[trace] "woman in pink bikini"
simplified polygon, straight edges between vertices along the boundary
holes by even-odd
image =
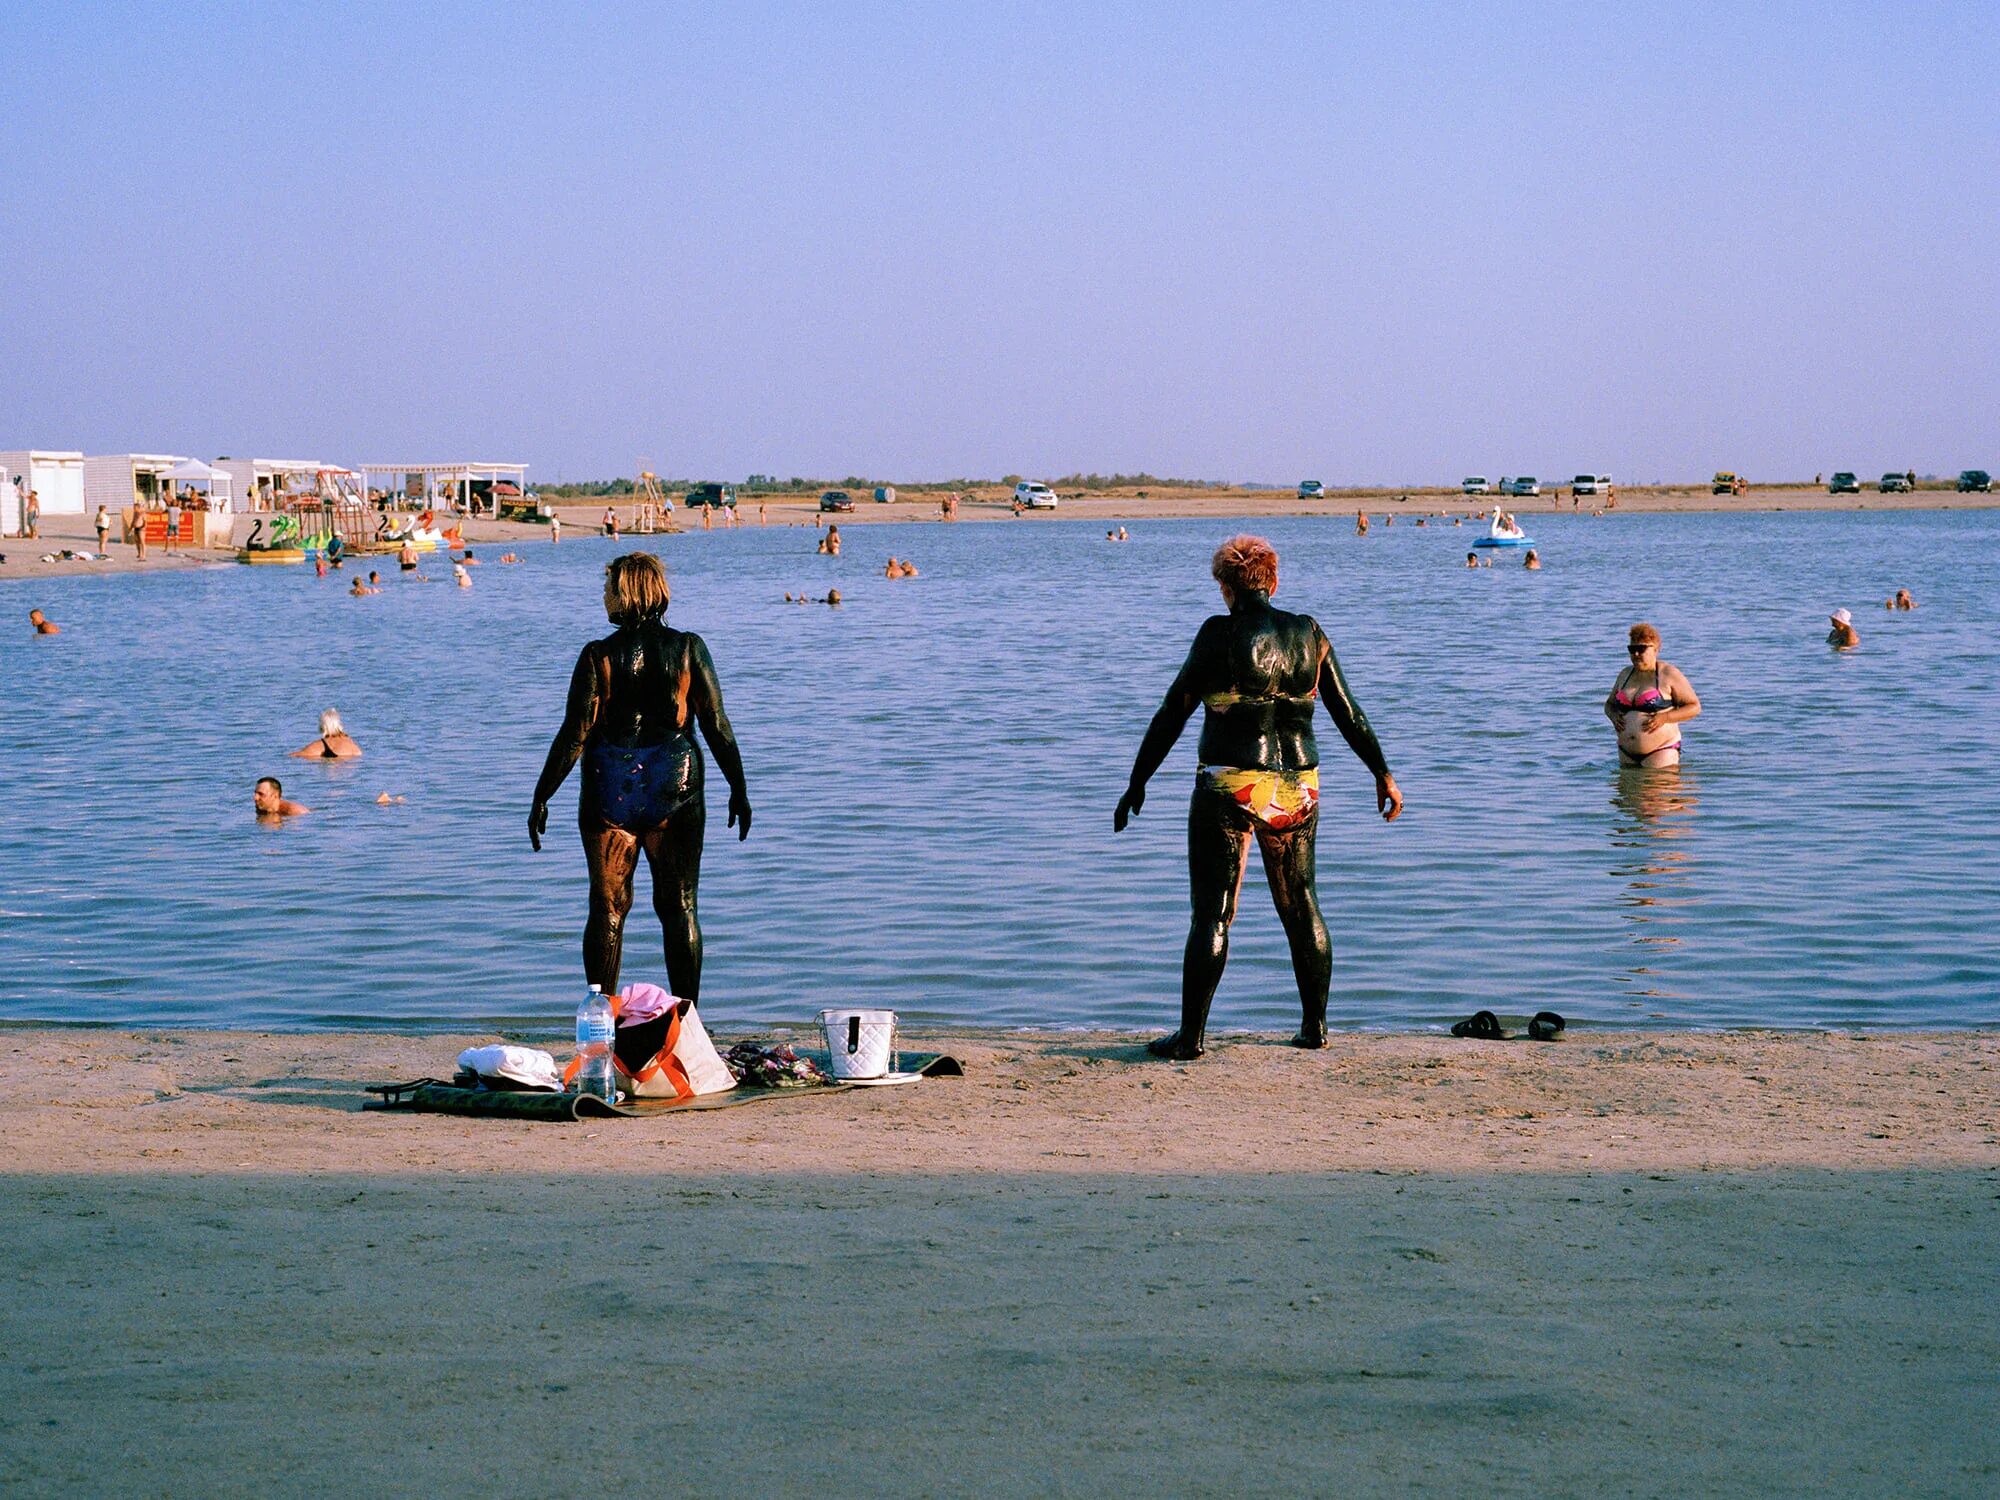
[[[1604,713],[1616,728],[1621,767],[1659,768],[1678,766],[1682,746],[1679,725],[1700,715],[1701,702],[1685,675],[1676,667],[1659,659],[1660,636],[1655,627],[1644,622],[1633,625],[1628,634],[1629,664],[1620,675],[1604,705]]]

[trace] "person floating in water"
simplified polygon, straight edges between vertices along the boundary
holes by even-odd
[[[340,714],[330,707],[322,713],[319,720],[320,737],[290,754],[291,758],[341,759],[361,757],[363,752],[356,741],[345,731]]]
[[[61,628],[46,617],[43,611],[36,607],[29,612],[29,622],[34,632],[39,635],[56,635],[61,633]]]
[[[1830,614],[1831,628],[1827,637],[1828,644],[1838,649],[1853,649],[1861,643],[1858,631],[1852,622],[1851,612],[1843,606]]]
[[[573,670],[564,719],[551,745],[527,815],[531,847],[539,852],[552,798],[580,757],[584,764],[577,819],[590,875],[589,914],[583,937],[585,977],[609,993],[616,991],[636,866],[642,850],[652,873],[654,907],[662,923],[669,989],[680,998],[698,1000],[702,962],[697,891],[706,814],[703,757],[693,734],[697,726],[729,785],[728,822],[746,839],[753,819],[743,768],[708,648],[699,635],[673,629],[663,619],[671,596],[663,567],[651,554],[632,553],[607,565],[603,602],[614,633],[584,646]]]
[[[1115,831],[1143,808],[1146,788],[1198,706],[1206,710],[1199,745],[1200,766],[1189,806],[1188,829],[1193,915],[1183,961],[1181,1025],[1177,1031],[1148,1045],[1155,1055],[1188,1060],[1202,1055],[1209,1007],[1227,960],[1228,941],[1249,844],[1255,838],[1290,948],[1303,1013],[1295,1047],[1326,1046],[1325,1016],[1331,969],[1329,940],[1314,888],[1320,756],[1313,732],[1313,709],[1321,700],[1349,747],[1374,775],[1377,807],[1387,821],[1398,817],[1404,802],[1368,719],[1353,699],[1327,637],[1313,618],[1278,610],[1270,602],[1277,585],[1278,554],[1261,537],[1237,536],[1217,550],[1210,566],[1228,612],[1205,620],[1179,673],[1144,735],[1127,788],[1114,813]]]
[[[1604,703],[1604,712],[1617,731],[1621,766],[1657,769],[1679,765],[1683,740],[1677,725],[1700,716],[1702,703],[1681,670],[1659,659],[1660,637],[1656,627],[1642,621],[1629,627],[1627,652],[1630,659]],[[1651,679],[1641,687],[1642,678]]]
[[[273,822],[311,812],[309,807],[284,799],[281,784],[277,778],[265,777],[257,781],[253,789],[253,808],[259,821]]]
[[[1526,552],[1524,560],[1524,568],[1530,570],[1539,570],[1543,567],[1535,549],[1529,548]]]

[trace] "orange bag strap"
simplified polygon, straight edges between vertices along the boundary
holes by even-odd
[[[670,1081],[677,1099],[694,1098],[694,1090],[684,1067],[674,1054],[682,1025],[682,1009],[677,1005],[670,1013],[669,1025],[664,1042],[658,1052],[636,1072],[630,1072],[614,1057],[614,1068],[639,1084],[663,1075]]]

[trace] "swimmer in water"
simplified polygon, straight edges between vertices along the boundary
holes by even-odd
[[[1257,842],[1272,895],[1288,938],[1303,1015],[1294,1046],[1326,1046],[1325,1014],[1331,973],[1330,944],[1315,889],[1315,844],[1319,803],[1319,754],[1313,731],[1314,710],[1322,702],[1347,745],[1373,774],[1378,811],[1394,821],[1404,804],[1371,726],[1349,690],[1326,635],[1311,617],[1275,609],[1278,555],[1261,537],[1237,536],[1218,549],[1210,565],[1227,611],[1203,622],[1179,673],[1145,733],[1125,792],[1114,813],[1114,831],[1143,808],[1147,780],[1160,768],[1196,708],[1205,709],[1197,776],[1187,816],[1193,915],[1183,961],[1180,1028],[1148,1045],[1154,1055],[1187,1060],[1202,1055],[1210,1003],[1227,960],[1228,940],[1250,842]]]
[[[1908,611],[1917,607],[1908,589],[1899,587],[1894,597],[1894,607],[1899,610]]]
[[[1535,549],[1531,548],[1526,551],[1524,562],[1524,568],[1531,570],[1539,570],[1543,567]]]
[[[1477,569],[1480,565],[1477,553],[1469,551],[1466,556],[1466,562],[1465,564],[1467,568]]]
[[[360,746],[345,730],[339,712],[330,708],[321,713],[319,721],[320,737],[290,754],[290,758],[335,759],[358,758],[363,754]]]
[[[463,564],[459,563],[453,563],[453,578],[456,586],[462,589],[468,589],[472,587],[472,581]]]
[[[552,798],[578,760],[584,761],[577,819],[589,872],[589,914],[582,941],[586,978],[611,993],[617,989],[625,921],[632,902],[634,872],[642,852],[652,872],[654,906],[662,924],[669,989],[677,996],[697,1001],[703,960],[697,894],[705,819],[704,760],[694,732],[701,734],[729,786],[728,821],[746,839],[753,819],[743,768],[709,651],[700,636],[672,628],[664,619],[671,596],[664,570],[653,555],[633,552],[608,564],[602,602],[614,632],[583,647],[573,673],[563,722],[552,742],[527,815],[531,847],[539,852]]]
[[[1832,626],[1827,637],[1827,643],[1837,649],[1844,650],[1856,648],[1860,642],[1858,631],[1853,624],[1850,611],[1843,607],[1832,612],[1829,618]]]
[[[259,821],[274,822],[311,812],[310,808],[283,798],[281,783],[275,777],[265,777],[257,781],[253,790],[253,808]]]
[[[1643,622],[1633,625],[1628,633],[1628,664],[1618,677],[1603,710],[1616,729],[1621,766],[1659,769],[1680,764],[1682,740],[1678,725],[1701,714],[1701,702],[1685,675],[1677,668],[1659,659],[1660,636],[1654,626]]]
[[[40,609],[31,609],[28,619],[35,634],[42,635],[56,635],[61,633],[60,627],[48,619]]]
[[[350,597],[363,597],[379,593],[379,589],[369,586],[366,580],[357,577],[353,580],[350,590]]]
[[[520,560],[518,556],[512,552],[508,552],[501,555],[498,560],[501,564],[506,565],[518,564]]]

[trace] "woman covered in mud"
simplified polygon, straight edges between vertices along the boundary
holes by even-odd
[[[1228,938],[1250,843],[1256,840],[1278,912],[1288,937],[1303,1016],[1293,1046],[1326,1046],[1325,1015],[1331,969],[1329,939],[1316,897],[1315,872],[1319,755],[1312,728],[1315,705],[1322,701],[1347,744],[1375,776],[1377,808],[1388,821],[1399,815],[1403,800],[1367,718],[1350,693],[1328,639],[1313,618],[1275,609],[1278,555],[1261,537],[1237,536],[1216,551],[1211,567],[1228,611],[1205,621],[1141,744],[1128,787],[1113,816],[1116,831],[1143,807],[1146,783],[1165,759],[1197,706],[1205,708],[1196,782],[1189,805],[1189,859],[1193,914],[1184,957],[1180,1029],[1148,1045],[1156,1055],[1189,1060],[1202,1054],[1208,1011],[1227,959]]]
[[[573,673],[564,720],[551,745],[527,821],[532,848],[539,851],[550,801],[578,759],[584,760],[578,817],[590,878],[589,915],[582,943],[586,978],[611,994],[618,986],[624,923],[631,907],[635,867],[642,850],[651,870],[655,909],[662,923],[669,988],[679,997],[698,1001],[702,953],[696,898],[705,821],[704,760],[693,734],[697,724],[729,786],[728,823],[747,839],[752,817],[742,764],[707,647],[699,636],[673,629],[663,619],[671,596],[663,567],[653,555],[634,552],[607,564],[603,603],[614,633],[583,648]]]

